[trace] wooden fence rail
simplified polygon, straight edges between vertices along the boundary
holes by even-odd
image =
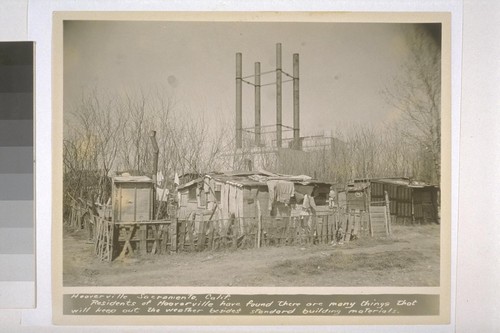
[[[330,213],[312,216],[295,216],[282,218],[260,217],[237,218],[210,220],[202,220],[191,219],[177,220],[176,237],[177,250],[182,251],[192,251],[215,250],[225,248],[247,248],[273,246],[316,244],[327,244],[338,241],[348,241],[357,237],[369,235],[369,221],[367,212],[356,212],[334,211]]]
[[[329,244],[341,241],[348,242],[353,239],[370,235],[370,224],[369,213],[362,211],[347,211],[340,209],[335,209],[309,216],[294,216],[282,218],[264,217],[256,217],[220,219],[205,219],[204,214],[194,215],[187,219],[162,220],[131,222],[114,222],[99,216],[91,214],[86,207],[75,202],[70,212],[69,223],[73,227],[87,230],[89,237],[93,242],[96,256],[103,261],[111,261],[119,257],[137,254],[145,255],[150,254],[166,254],[178,252],[194,252],[209,250],[229,249],[314,244]]]

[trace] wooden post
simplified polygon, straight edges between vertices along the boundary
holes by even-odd
[[[106,221],[107,225],[109,229],[108,240],[107,261],[110,262],[113,260],[114,246],[114,223],[112,222]]]
[[[322,242],[327,244],[328,242],[328,215],[323,215],[322,218],[321,238],[320,244]]]
[[[353,222],[351,218],[351,212],[346,212],[347,216],[347,220],[345,228],[345,234],[344,241],[346,242],[350,242],[351,234],[352,222]]]
[[[160,225],[152,224],[151,228],[152,227],[154,235],[154,242],[152,247],[151,254],[157,254],[155,253],[161,254],[160,237]]]
[[[167,224],[163,224],[160,229],[161,229],[162,233],[161,236],[161,243],[162,253],[169,253],[167,252],[168,246],[168,231],[169,225]]]
[[[415,224],[415,213],[414,206],[413,191],[411,193],[411,213],[412,219],[411,217],[412,225]]]
[[[171,229],[171,252],[177,252],[178,231],[177,225],[179,219],[175,218],[173,220],[172,218]]]
[[[354,236],[359,237],[360,232],[361,228],[361,210],[356,210],[354,214],[354,226],[353,235],[356,235]]]
[[[260,248],[261,244],[261,240],[262,222],[262,217],[261,212],[260,203],[258,199],[256,199],[257,217],[257,248]]]
[[[197,247],[198,251],[202,251],[204,250],[205,240],[205,226],[204,215],[205,214],[201,213],[201,219],[200,226],[198,230],[198,242]]]
[[[368,220],[368,224],[370,235],[370,237],[373,237],[373,231],[371,217],[371,192],[368,192],[367,198],[367,204]]]
[[[387,191],[384,191],[385,198],[386,212],[386,224],[385,224],[387,236],[391,234],[391,230],[390,226],[391,222],[391,216],[390,207],[389,196]]]
[[[212,250],[214,250],[220,247],[220,239],[222,232],[220,220],[220,216],[218,216],[217,219],[213,220],[212,223],[213,228],[212,231],[212,242],[211,240],[212,246]]]
[[[187,221],[181,221],[180,224],[179,228],[176,229],[178,237],[177,238],[179,246],[179,248],[182,252],[184,250],[185,238],[186,233]],[[175,224],[175,219],[174,222]]]
[[[147,252],[147,226],[143,224],[141,225],[140,226],[140,250],[142,254],[146,254]]]
[[[236,227],[236,223],[234,215],[231,215],[229,222],[229,224],[231,227],[231,240],[232,248],[235,249],[237,248],[237,244]]]
[[[100,241],[101,227],[101,225],[100,220],[96,225],[96,233],[94,246],[94,250],[95,254],[98,254],[98,249]]]
[[[190,240],[189,247],[189,251],[194,251],[195,249],[194,243],[195,235],[195,223],[194,218],[188,218],[186,221],[186,240],[188,235],[189,235],[189,242]],[[179,236],[182,237],[182,235]]]
[[[336,241],[336,234],[339,228],[340,212],[340,208],[337,208],[337,215],[336,213],[334,224],[335,222],[335,230],[334,235]]]
[[[207,246],[209,250],[213,250],[213,246],[214,230],[214,225],[215,221],[211,219],[206,222],[209,224],[208,229],[208,244]]]

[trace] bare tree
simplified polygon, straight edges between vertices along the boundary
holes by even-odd
[[[393,84],[384,91],[385,97],[389,104],[401,111],[402,121],[400,125],[402,134],[428,153],[433,163],[430,182],[439,183],[440,177],[441,155],[441,146],[440,142],[441,136],[441,54],[439,34],[433,33],[435,26],[419,26],[408,30],[407,42],[409,47],[408,56],[400,74],[395,78]]]

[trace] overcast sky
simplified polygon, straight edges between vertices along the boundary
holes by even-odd
[[[404,24],[361,23],[252,23],[85,21],[66,21],[64,33],[64,100],[65,110],[77,104],[84,91],[96,88],[114,92],[162,87],[177,99],[177,107],[195,116],[202,115],[209,121],[215,117],[206,117],[215,111],[230,121],[235,117],[235,52],[243,53],[243,75],[253,75],[255,61],[261,62],[261,72],[275,69],[275,43],[282,43],[283,70],[292,74],[292,53],[300,53],[300,87],[301,135],[315,134],[334,129],[340,124],[353,123],[369,123],[377,125],[398,118],[398,113],[386,104],[380,92],[398,72],[407,53]],[[263,125],[275,124],[275,86],[262,87],[262,111]],[[254,95],[252,86],[243,84],[243,127],[253,126]],[[292,126],[292,82],[283,85],[283,116],[285,125]],[[262,83],[274,82],[275,74],[262,77]]]

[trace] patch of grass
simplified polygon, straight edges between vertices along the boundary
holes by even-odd
[[[351,248],[363,247],[364,248],[372,247],[382,245],[390,245],[401,242],[408,243],[408,241],[402,240],[395,238],[378,238],[368,237],[364,237],[355,240],[348,243],[344,243],[344,246],[346,249]]]
[[[426,259],[421,253],[410,250],[404,250],[400,251],[395,251],[372,254],[345,254],[342,252],[336,252],[327,256],[319,257],[303,258],[295,260],[288,259],[274,265],[271,269],[272,274],[279,277],[283,276],[306,275],[317,275],[328,272],[343,271],[383,271],[396,269],[401,270],[410,269],[419,262]]]

